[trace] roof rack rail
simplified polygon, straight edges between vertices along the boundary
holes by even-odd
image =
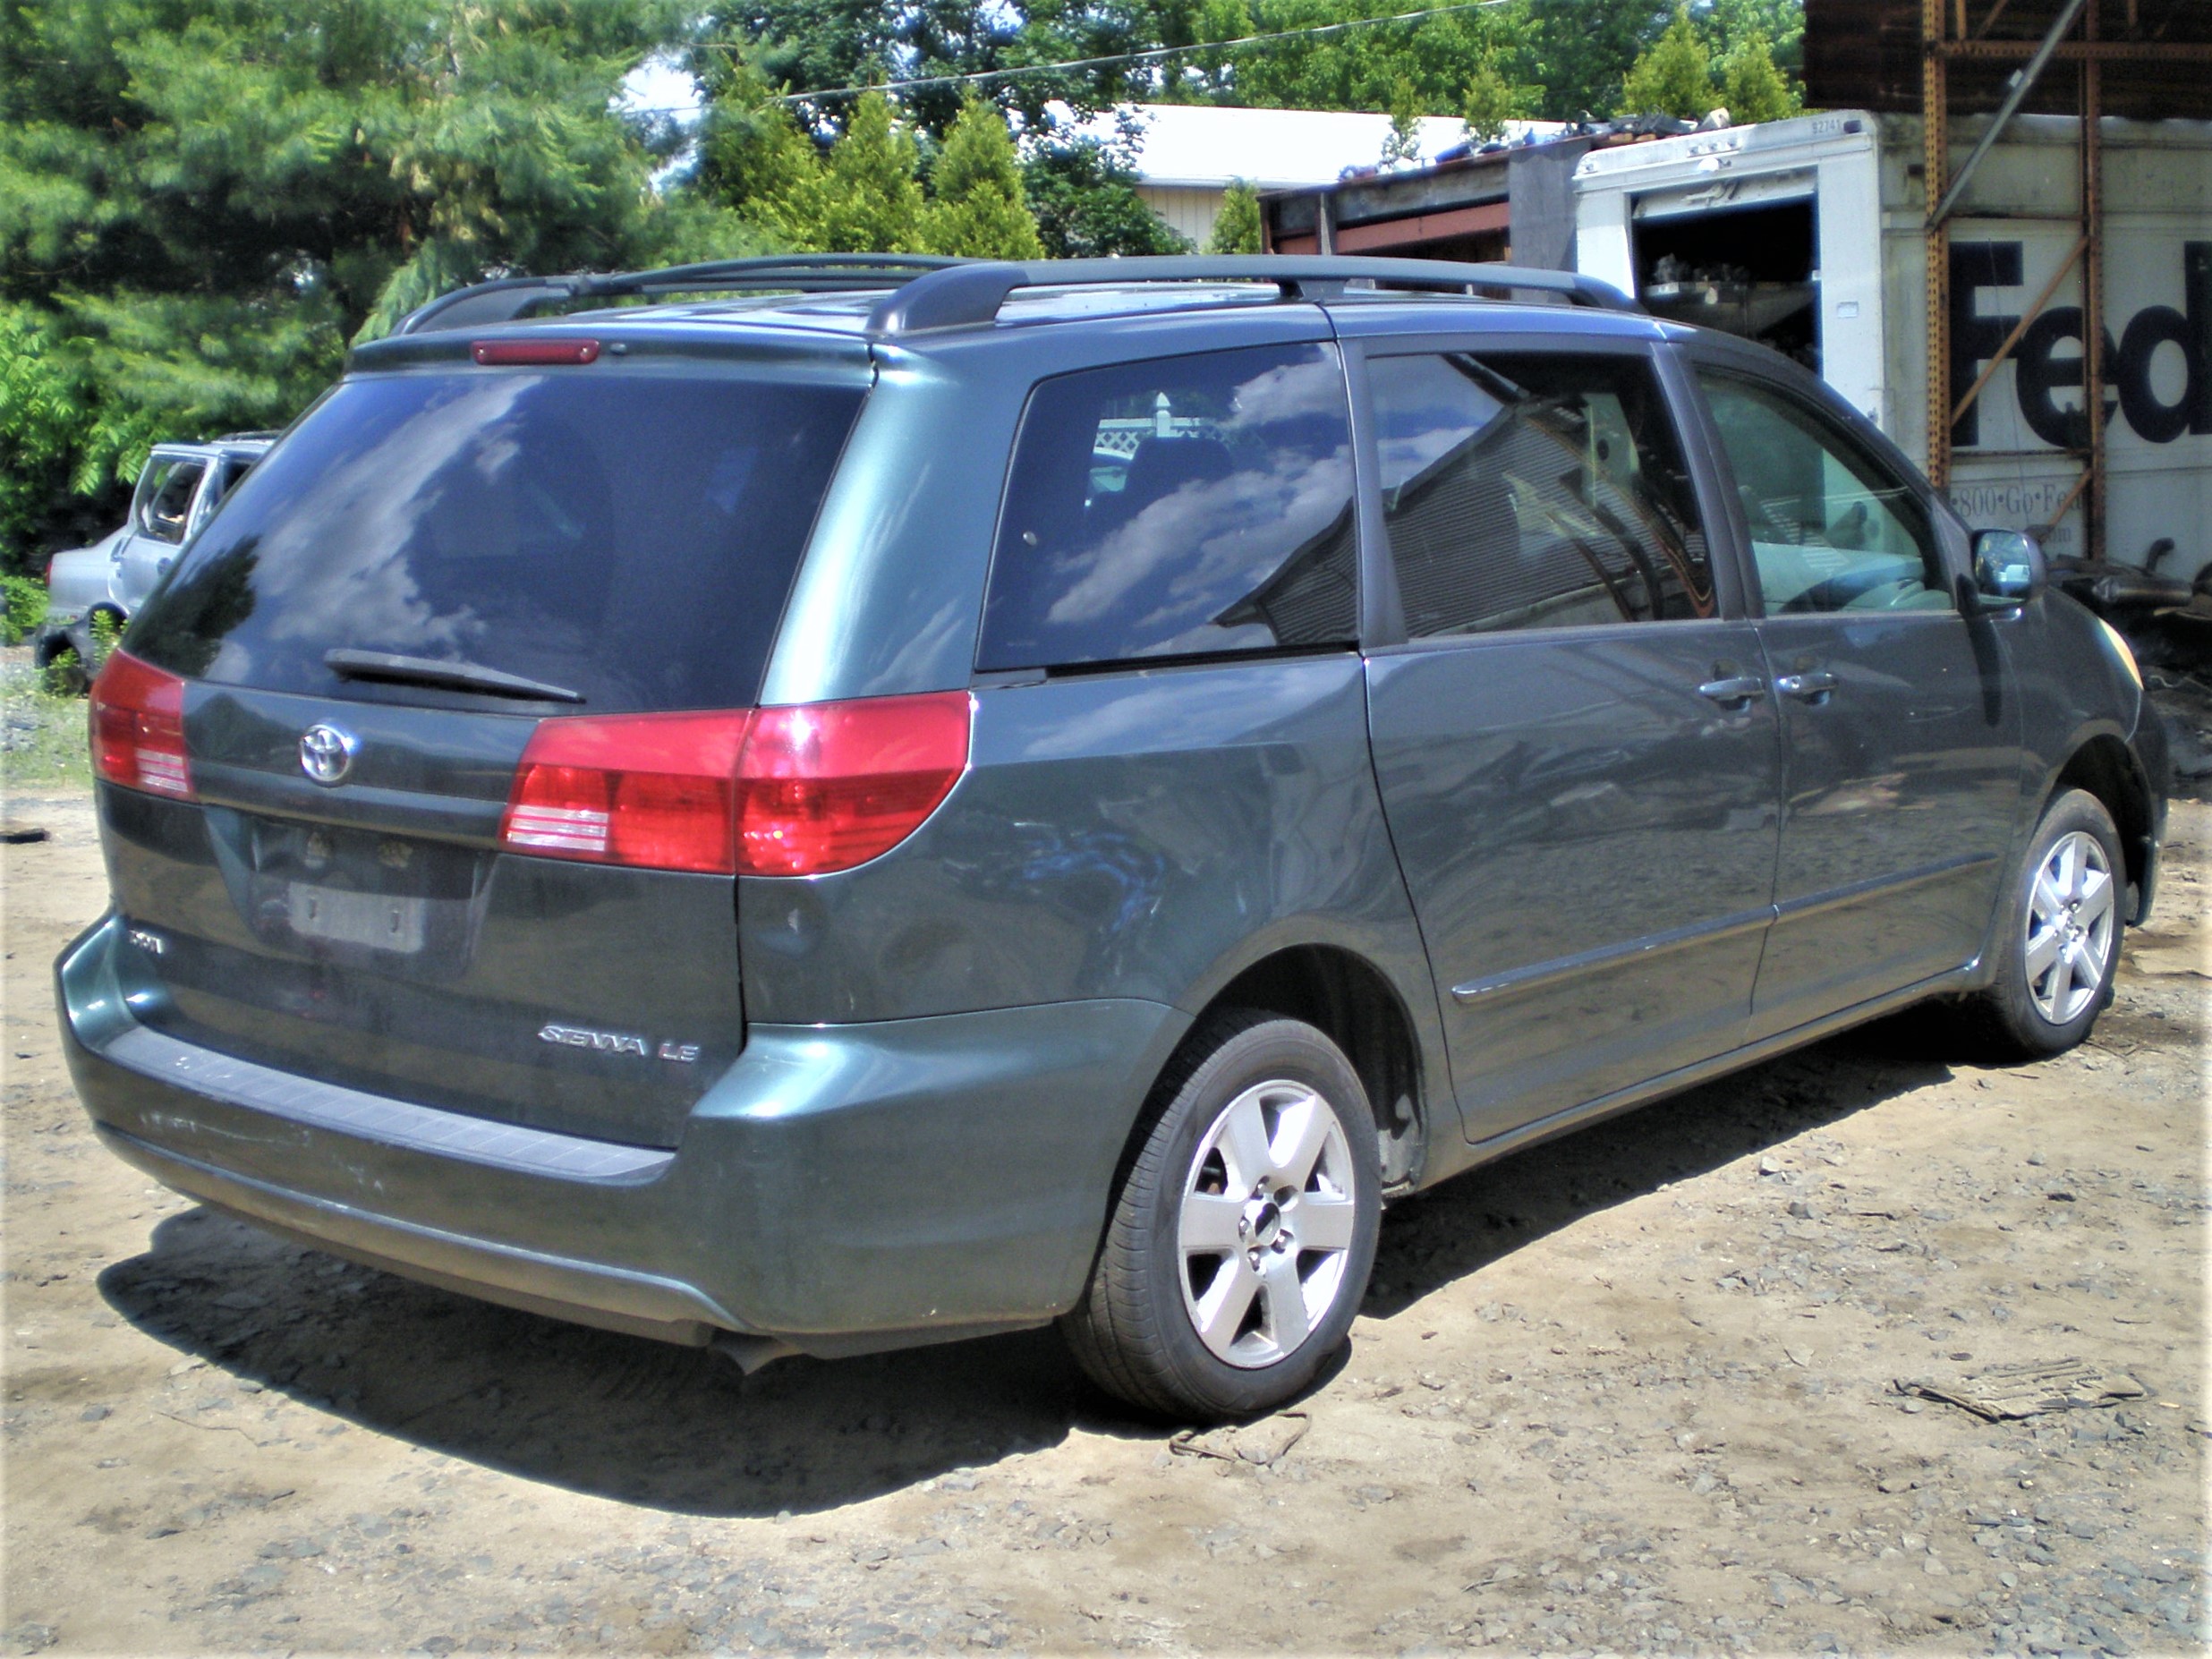
[[[702,262],[645,271],[509,277],[483,282],[441,295],[404,316],[392,332],[407,335],[497,324],[519,319],[562,302],[690,291],[854,292],[893,287],[965,262],[950,259],[920,255],[789,255]]]
[[[1616,287],[1579,273],[1490,263],[1459,263],[1413,259],[1259,255],[1255,256],[1171,256],[1014,262],[961,262],[922,275],[897,288],[872,308],[867,327],[872,336],[893,336],[992,322],[1007,297],[1017,288],[1174,283],[1272,283],[1286,300],[1334,298],[1356,284],[1378,288],[1475,294],[1516,290],[1561,295],[1574,304],[1637,313],[1643,308]]]

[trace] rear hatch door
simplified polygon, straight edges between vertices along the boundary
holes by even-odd
[[[146,1021],[183,1040],[316,1078],[502,1121],[641,1144],[674,1145],[688,1108],[744,1042],[732,875],[501,849],[501,824],[523,752],[542,720],[744,710],[753,702],[795,566],[869,380],[864,355],[778,361],[602,348],[564,363],[481,367],[457,341],[429,360],[348,377],[247,477],[125,637],[130,655],[182,678],[191,798],[102,783],[100,799],[117,907],[145,950]]]

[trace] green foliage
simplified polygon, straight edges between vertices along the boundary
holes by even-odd
[[[89,784],[89,757],[81,676],[72,684],[61,677],[42,675],[26,663],[9,663],[0,672],[0,795],[4,796],[31,787],[62,783],[82,786]]]
[[[43,620],[47,611],[48,595],[44,584],[27,576],[0,574],[0,590],[4,593],[4,622],[0,624],[6,644],[20,644]]]
[[[1504,138],[1509,122],[1528,119],[1536,106],[1537,89],[1517,84],[1508,79],[1503,53],[1489,47],[1480,56],[1466,89],[1461,108],[1468,136],[1478,145]]]
[[[127,481],[152,439],[284,423],[337,371],[348,340],[381,332],[408,309],[448,286],[496,273],[631,265],[670,244],[730,242],[732,226],[696,214],[671,215],[647,185],[656,158],[645,132],[610,107],[624,73],[685,28],[681,0],[15,0],[0,32],[0,298],[35,312],[42,339],[27,368],[20,323],[0,336],[12,405],[20,377],[41,380],[40,410],[59,408],[56,374],[69,384],[69,421],[6,412],[0,532],[15,568],[83,533],[50,499],[56,468],[80,490]]]
[[[919,221],[923,199],[916,177],[918,157],[913,137],[895,123],[889,100],[872,92],[857,101],[844,132],[830,149],[824,174],[823,206],[811,243],[794,243],[829,251],[919,252]]]
[[[0,571],[29,571],[46,524],[66,515],[79,455],[95,421],[91,391],[81,364],[68,353],[55,319],[31,307],[0,301]]]
[[[1539,116],[1569,121],[1587,115],[1603,115],[1614,108],[1625,77],[1638,56],[1669,23],[1673,9],[1663,0],[1530,0],[1527,47],[1510,78],[1542,89]]]
[[[1385,167],[1419,162],[1421,151],[1419,122],[1424,111],[1410,78],[1400,75],[1393,83],[1389,108],[1391,122],[1377,160]]]
[[[1801,72],[1803,57],[1804,0],[1713,0],[1694,16],[1714,62],[1724,65],[1743,46],[1748,38],[1756,33],[1767,43],[1767,50],[1796,103],[1802,104]]]
[[[745,4],[714,5],[700,21],[693,60],[710,99],[721,99],[729,79],[749,75],[766,89],[794,92],[877,84],[895,79],[967,73],[999,68],[1012,61],[1044,62],[1077,53],[1025,55],[1017,48],[1025,26],[1021,8],[974,0],[911,0],[894,7],[867,0],[745,0]],[[960,115],[964,98],[957,87],[921,89],[901,102],[904,117],[933,140],[944,136]],[[858,107],[854,100],[821,99],[806,106],[802,118],[809,126],[843,127]],[[1044,98],[1062,94],[1038,87],[1034,110],[1041,113]]]
[[[1682,5],[1663,35],[1636,60],[1624,80],[1619,111],[1625,115],[1663,114],[1693,121],[1701,119],[1719,103],[1707,49],[1693,25],[1687,5]]]
[[[1802,104],[1796,89],[1785,79],[1776,63],[1765,37],[1755,28],[1745,34],[1723,64],[1722,99],[1737,124],[1782,119],[1799,113]]]
[[[1261,215],[1256,190],[1246,180],[1234,180],[1228,187],[1204,251],[1216,255],[1255,254],[1262,251],[1263,239]]]
[[[1070,258],[1190,252],[1190,243],[1156,216],[1137,194],[1136,176],[1102,142],[1085,137],[1038,147],[1022,166],[1025,189],[1047,258]]]
[[[1018,158],[1003,117],[996,107],[971,96],[948,132],[932,173],[934,199],[923,213],[922,241],[928,252],[1020,260],[1042,259],[1043,251],[1026,203]]]

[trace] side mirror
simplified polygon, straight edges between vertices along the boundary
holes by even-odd
[[[2001,529],[1984,529],[1972,533],[1972,574],[1975,591],[1985,609],[2010,608],[2032,602],[2041,597],[2047,583],[2047,566],[2038,539],[2023,532]]]

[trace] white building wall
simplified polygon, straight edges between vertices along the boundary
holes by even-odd
[[[1140,184],[1138,196],[1160,218],[1189,241],[1199,252],[1204,251],[1226,193],[1223,188]]]

